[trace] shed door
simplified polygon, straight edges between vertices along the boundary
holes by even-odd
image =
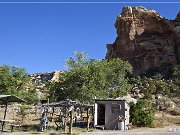
[[[98,119],[97,124],[100,125],[105,125],[105,105],[103,104],[98,104],[98,112],[97,116],[98,114]]]

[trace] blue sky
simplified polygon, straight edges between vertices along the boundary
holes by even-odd
[[[28,3],[0,3],[0,65],[11,65],[25,68],[28,73],[49,72],[56,70],[64,70],[64,60],[70,57],[74,51],[83,51],[87,53],[90,58],[103,59],[106,54],[106,44],[113,43],[116,37],[116,30],[114,27],[114,23],[118,14],[121,13],[122,6],[144,6],[149,9],[154,9],[161,14],[160,15],[169,19],[174,19],[180,9],[180,3],[171,3],[142,4],[144,3],[134,4],[109,3],[89,4],[82,3],[76,4],[66,3]],[[9,2],[24,1],[26,0],[0,0],[0,2]],[[51,0],[37,0],[41,2],[45,1],[48,2]],[[99,2],[106,2],[109,0],[99,0]],[[143,0],[133,0],[136,2],[143,2]],[[115,2],[119,0],[110,0],[108,1]],[[149,0],[152,2],[157,2],[157,0]],[[60,0],[54,0],[54,2],[60,2]],[[74,2],[78,0],[70,0]],[[164,2],[168,2],[168,0],[164,0]],[[97,0],[90,0],[93,1],[97,2]],[[145,2],[149,1],[145,0],[144,1]],[[175,2],[179,0],[174,0]]]

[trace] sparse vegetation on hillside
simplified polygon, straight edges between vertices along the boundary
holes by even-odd
[[[176,70],[173,70],[166,73],[170,75],[169,76],[167,79],[167,76],[164,74],[162,74],[155,72],[154,73],[150,75],[151,74],[145,74],[136,76],[133,78],[131,78],[131,82],[132,84],[136,84],[140,90],[140,93],[143,93],[147,99],[151,99],[152,95],[156,95],[160,94],[164,96],[171,97],[178,97],[178,96],[180,93],[180,77],[179,73],[176,68]]]

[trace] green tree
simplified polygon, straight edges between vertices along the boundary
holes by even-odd
[[[142,126],[147,126],[151,127],[153,126],[154,116],[155,111],[154,110],[151,104],[152,103],[150,103],[146,100],[139,100],[135,105],[131,105],[131,112],[130,112],[132,120],[133,125]]]
[[[63,100],[69,98],[69,99],[78,100],[82,102],[93,102],[95,97],[96,98],[113,98],[125,95],[130,88],[130,86],[126,77],[127,73],[132,72],[132,67],[128,62],[120,60],[121,59],[113,59],[109,61],[107,60],[102,61],[90,60],[86,59],[86,62],[82,62],[85,64],[81,64],[78,66],[74,66],[76,67],[70,65],[71,69],[71,70],[66,71],[62,74],[61,74],[59,78],[60,78],[59,82],[54,82],[49,85],[50,92],[50,96],[57,100]],[[77,62],[72,62],[75,63],[79,63]]]
[[[7,66],[3,66],[1,67],[0,68],[0,93],[3,94],[16,94],[17,90],[22,90],[24,89],[24,85],[28,82],[28,76],[25,72],[24,69],[13,67]]]
[[[0,69],[0,94],[9,94],[18,96],[25,99],[26,100],[30,103],[34,102],[36,98],[37,97],[36,94],[35,90],[31,89],[32,88],[27,89],[29,81],[29,75],[26,73],[24,69],[11,66],[1,66]],[[33,98],[34,100],[32,100]]]
[[[89,59],[86,53],[82,52],[78,52],[77,51],[73,52],[73,54],[75,56],[68,58],[70,59],[65,60],[65,66],[70,70],[75,69],[88,64],[92,64],[97,62],[97,60],[93,59]]]

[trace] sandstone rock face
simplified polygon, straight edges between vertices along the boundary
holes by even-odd
[[[59,81],[59,75],[63,73],[62,71],[54,71],[53,76],[51,80],[51,81],[55,81],[55,82]]]
[[[106,55],[106,59],[110,59],[119,57],[124,60],[128,60],[133,66],[136,73],[140,73],[145,71],[151,68],[159,67],[165,64],[170,64],[175,65],[180,63],[180,13],[177,15],[176,20],[172,21],[166,19],[160,16],[156,11],[152,10],[148,10],[143,7],[124,7],[121,14],[117,18],[116,23],[115,21],[115,26],[117,30],[117,38],[113,44],[108,44],[107,47],[108,51]]]
[[[35,88],[39,98],[40,99],[45,96],[47,96],[47,91],[45,86],[47,82],[56,81],[58,81],[59,77],[59,75],[63,72],[61,71],[53,71],[55,72],[47,73],[43,73],[31,74],[30,77],[30,85]]]

